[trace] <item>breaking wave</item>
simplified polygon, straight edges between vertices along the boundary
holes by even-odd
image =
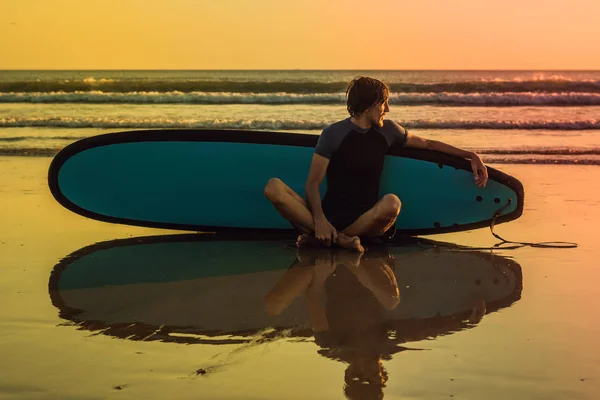
[[[134,129],[138,128],[153,129],[182,129],[186,128],[209,129],[239,129],[262,130],[320,130],[337,121],[316,120],[272,119],[181,119],[159,118],[123,118],[119,119],[101,118],[82,118],[60,117],[43,118],[29,117],[0,117],[0,127],[43,127],[76,128]],[[600,129],[600,119],[591,119],[589,120],[525,121],[447,120],[425,120],[397,121],[403,126],[410,129],[465,129],[510,130],[560,130],[564,131]]]
[[[135,80],[85,79],[87,80],[65,81],[66,80],[0,82],[0,92],[9,93],[40,93],[63,92],[70,93],[96,91],[119,93],[146,92],[158,92],[163,93],[176,92],[191,93],[195,92],[216,93],[291,93],[304,94],[345,93],[348,82],[329,82],[261,81],[207,80],[187,80],[183,81],[163,80]],[[497,80],[435,83],[393,83],[389,85],[392,92],[399,93],[512,93],[554,93],[561,92],[592,93],[600,91],[600,80],[531,79],[502,81]]]
[[[97,91],[88,91],[62,92],[38,92],[0,93],[0,103],[71,103],[94,104],[203,104],[207,105],[234,104],[261,104],[270,105],[293,104],[345,104],[346,98],[344,93],[318,94],[283,93],[195,92],[187,93],[178,91],[168,92],[136,92],[120,93]],[[600,105],[600,93],[583,93],[573,92],[551,93],[519,92],[495,93],[467,93],[444,92],[440,93],[392,93],[390,97],[390,104],[397,105],[437,105],[460,106],[591,106]]]

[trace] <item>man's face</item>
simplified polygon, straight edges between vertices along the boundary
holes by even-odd
[[[368,116],[370,121],[373,125],[378,127],[382,127],[385,114],[389,111],[389,106],[387,98],[384,102],[378,103],[371,107],[368,111]]]

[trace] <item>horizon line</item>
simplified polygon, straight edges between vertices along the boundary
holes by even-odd
[[[45,69],[18,69],[0,69],[0,72],[13,71],[55,71],[59,72],[82,71],[194,71],[217,72],[223,71],[230,72],[273,72],[277,71],[304,72],[321,72],[325,71],[348,72],[365,71],[370,72],[374,71],[381,72],[600,72],[600,69],[505,69],[297,69],[293,68],[273,69],[226,69],[154,69],[117,69],[113,68],[105,69],[100,68],[92,69],[87,68],[79,69],[61,69],[57,68]]]

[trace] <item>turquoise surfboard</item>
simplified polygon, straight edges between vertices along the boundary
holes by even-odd
[[[114,133],[83,139],[68,146],[58,153],[51,163],[48,179],[51,192],[58,202],[68,209],[83,216],[107,222],[159,228],[214,232],[235,231],[284,231],[292,229],[265,197],[263,189],[271,177],[279,177],[303,197],[304,186],[318,135],[271,132],[216,130],[152,130]],[[452,232],[488,226],[496,212],[502,209],[496,224],[519,218],[523,210],[524,188],[517,179],[492,168],[488,168],[490,179],[485,189],[476,187],[469,161],[433,151],[392,147],[386,159],[381,184],[381,194],[394,193],[402,200],[402,209],[395,226],[399,233],[411,235]],[[325,191],[325,182],[320,190],[323,196]]]

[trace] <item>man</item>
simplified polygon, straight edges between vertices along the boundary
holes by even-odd
[[[409,133],[394,121],[383,119],[388,110],[389,88],[376,78],[358,77],[350,83],[347,90],[347,107],[350,117],[329,126],[323,130],[316,146],[305,187],[306,201],[278,178],[271,178],[265,188],[265,195],[274,205],[280,214],[302,232],[297,241],[298,246],[312,242],[319,241],[328,247],[335,243],[342,247],[364,252],[361,240],[383,236],[393,228],[401,207],[400,199],[395,194],[387,194],[379,199],[379,185],[385,156],[390,146],[396,144],[403,146],[435,150],[470,160],[477,186],[485,186],[488,179],[487,169],[479,156],[438,141],[425,139]],[[327,192],[322,202],[318,187],[327,173]]]

